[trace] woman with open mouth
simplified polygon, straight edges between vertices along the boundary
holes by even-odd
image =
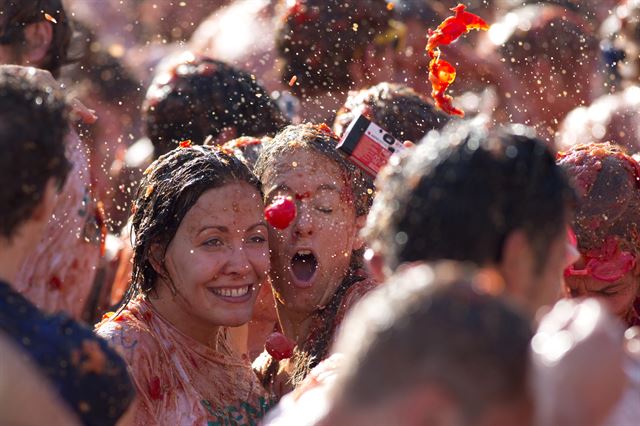
[[[372,192],[369,179],[358,169],[342,157],[335,149],[338,139],[326,125],[303,124],[287,127],[265,146],[254,169],[263,184],[267,205],[280,197],[288,197],[296,203],[296,217],[286,229],[269,228],[269,244],[271,251],[271,264],[270,277],[275,296],[280,330],[295,348],[291,357],[285,358],[288,354],[275,357],[265,351],[254,363],[254,368],[266,386],[279,396],[292,389],[316,365],[326,357],[335,332],[346,310],[375,284],[361,270],[363,241],[357,235],[365,221],[370,204]]]
[[[107,314],[96,332],[117,347],[127,362],[138,392],[134,415],[136,424],[170,424],[175,425],[256,423],[270,406],[270,398],[254,374],[249,363],[232,350],[226,327],[242,325],[250,319],[259,288],[269,269],[268,230],[263,217],[263,204],[260,183],[250,170],[237,158],[217,148],[190,146],[186,143],[155,161],[145,173],[137,193],[131,231],[135,235],[132,282],[124,307],[116,314]]]

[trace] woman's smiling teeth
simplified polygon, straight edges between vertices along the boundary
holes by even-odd
[[[246,295],[250,290],[252,286],[244,286],[246,287],[232,288],[216,288],[210,289],[214,294],[225,297],[241,297]]]

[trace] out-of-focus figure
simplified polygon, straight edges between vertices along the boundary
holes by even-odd
[[[474,290],[476,280],[485,278],[473,277],[473,269],[453,263],[443,263],[432,266],[415,266],[399,273],[362,300],[348,316],[334,348],[337,354],[319,366],[296,391],[285,397],[266,422],[270,426],[307,425],[425,425],[530,425],[532,417],[532,401],[528,385],[528,348],[532,332],[527,318],[503,300]]]

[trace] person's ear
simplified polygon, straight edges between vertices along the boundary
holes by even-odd
[[[535,256],[529,240],[524,231],[520,230],[516,230],[507,235],[502,248],[502,260],[498,268],[503,275],[508,292],[516,298],[521,298],[526,297],[529,293],[528,285],[531,276],[534,272]]]
[[[166,270],[164,262],[165,250],[162,244],[158,243],[153,243],[150,245],[149,256],[149,262],[157,274],[163,278],[166,274]]]
[[[46,21],[42,21],[27,25],[24,29],[24,34],[26,42],[26,48],[22,53],[22,61],[26,64],[38,67],[42,64],[50,48],[53,38],[53,28],[51,23]]]

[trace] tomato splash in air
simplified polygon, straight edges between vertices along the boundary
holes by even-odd
[[[47,13],[44,13],[44,18],[48,21],[54,24],[56,24],[58,23],[56,19],[51,15]]]
[[[265,208],[264,213],[264,217],[269,224],[275,228],[280,229],[286,229],[296,217],[296,207],[294,202],[291,197],[277,196],[270,205]]]
[[[455,41],[461,36],[472,30],[481,30],[485,31],[489,29],[489,25],[481,18],[474,14],[465,11],[466,6],[459,4],[451,10],[455,12],[454,16],[448,17],[439,25],[435,31],[429,30],[428,42],[426,48],[431,60],[429,66],[429,80],[432,85],[432,96],[438,108],[451,115],[464,116],[464,112],[452,105],[453,98],[445,93],[447,89],[453,82],[456,76],[456,68],[448,62],[440,58],[440,51],[439,46],[444,45],[448,45]]]
[[[280,360],[290,358],[293,356],[294,351],[295,343],[279,332],[274,332],[267,337],[265,344],[265,348],[270,355],[276,360]]]

